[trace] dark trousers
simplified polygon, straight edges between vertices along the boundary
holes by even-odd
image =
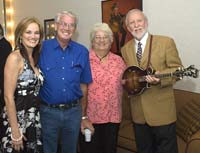
[[[176,134],[176,124],[174,123],[168,125],[158,126],[150,126],[147,124],[140,124],[134,123],[134,127],[135,131],[136,142],[138,153],[178,153],[177,143]]]
[[[92,137],[91,142],[85,142],[84,135],[83,136],[80,132],[80,137],[79,141],[80,147],[80,153],[116,153],[117,143],[117,137],[119,129],[119,123],[106,123],[104,124],[93,124],[94,128],[95,128],[95,132],[93,136]]]

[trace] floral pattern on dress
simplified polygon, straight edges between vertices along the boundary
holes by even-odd
[[[15,101],[16,109],[17,113],[16,113],[18,121],[18,126],[21,131],[23,134],[27,139],[27,141],[24,141],[24,151],[28,153],[41,153],[42,151],[41,129],[40,119],[39,108],[39,100],[37,96],[39,92],[40,87],[43,83],[43,79],[41,71],[39,69],[39,76],[36,75],[27,60],[24,60],[24,67],[23,71],[19,76],[17,80],[17,84],[15,94]],[[2,153],[12,153],[15,151],[12,147],[11,132],[11,128],[9,124],[8,119],[6,108],[5,106],[4,109],[2,116],[3,120],[3,127],[4,135],[1,141],[2,145]]]
[[[90,50],[90,60],[92,75],[93,82],[88,86],[88,97],[87,114],[89,118],[92,122],[97,124],[102,123],[118,123],[121,121],[121,117],[122,113],[121,111],[122,91],[122,86],[121,81],[123,73],[126,67],[125,63],[124,62],[121,57],[110,52],[107,56],[107,61],[106,63],[102,63],[93,50]]]

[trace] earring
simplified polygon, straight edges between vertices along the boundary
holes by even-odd
[[[20,37],[19,41],[20,45],[22,43],[22,39]]]

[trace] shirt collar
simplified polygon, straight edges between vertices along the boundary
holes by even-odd
[[[53,43],[54,48],[58,48],[58,47],[62,48],[59,43],[57,39],[55,37]],[[65,49],[69,48],[69,50],[72,46],[73,42],[74,41],[70,40],[67,47]]]
[[[147,31],[145,34],[140,41],[139,41],[135,39],[136,45],[140,42],[142,43],[142,46],[146,46],[146,44],[149,34]]]
[[[93,48],[90,48],[90,51],[91,59],[95,59],[98,60],[96,59],[100,60],[99,59],[96,54]],[[111,52],[112,51],[109,51],[107,55],[109,59]]]

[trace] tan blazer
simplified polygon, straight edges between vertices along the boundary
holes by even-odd
[[[162,78],[160,84],[156,85],[151,85],[151,88],[147,89],[140,95],[131,97],[131,112],[134,123],[147,123],[152,126],[165,125],[176,121],[176,110],[174,98],[173,87],[174,82],[175,84],[175,79],[169,78]],[[183,67],[180,59],[178,53],[175,43],[171,38],[163,36],[154,35],[153,37],[151,53],[151,67],[155,70],[161,73],[169,73],[175,71],[179,67]],[[135,42],[133,39],[126,43],[126,44],[121,50],[123,58],[128,66],[138,66],[136,55],[135,47]],[[149,35],[143,55],[141,61],[140,67],[146,70],[148,60],[148,56],[150,40],[150,35]]]

